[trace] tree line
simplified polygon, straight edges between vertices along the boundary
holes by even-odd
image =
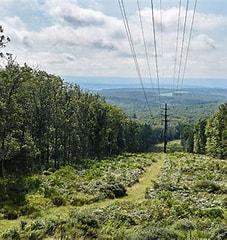
[[[207,154],[211,156],[216,157],[223,159],[227,159],[227,103],[221,105],[217,111],[211,116],[207,119],[200,119],[194,126],[189,124],[183,124],[181,127],[181,142],[183,146],[186,151],[201,154]]]
[[[128,118],[125,113],[116,107],[106,103],[104,99],[98,95],[81,90],[79,86],[67,84],[59,77],[47,73],[43,71],[35,70],[26,65],[22,66],[11,62],[8,65],[0,70],[0,172],[2,176],[9,174],[25,173],[52,167],[57,168],[65,164],[74,165],[84,159],[90,158],[96,159],[121,153],[124,151],[133,152],[146,151],[150,149],[152,145],[162,141],[162,128],[154,128],[147,124],[142,124],[135,120]]]

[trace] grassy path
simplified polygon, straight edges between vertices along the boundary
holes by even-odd
[[[144,200],[146,189],[147,187],[151,187],[152,186],[152,182],[157,179],[161,171],[162,165],[163,167],[164,158],[165,156],[160,154],[160,159],[159,159],[148,168],[141,177],[138,183],[135,184],[127,189],[127,196],[120,198],[111,200],[109,199],[102,201],[89,205],[91,207],[105,207],[112,204],[116,202],[136,201]],[[86,208],[89,206],[82,206]]]
[[[121,198],[115,199],[108,199],[88,205],[86,205],[77,208],[86,208],[84,209],[93,208],[101,208],[106,207],[114,203],[118,202],[137,201],[141,201],[144,199],[146,188],[152,186],[152,181],[156,180],[160,173],[164,160],[165,156],[161,154],[157,154],[157,162],[154,162],[144,173],[141,177],[138,183],[135,184],[127,189],[127,196]],[[57,218],[63,218],[67,219],[67,218],[69,214],[72,209],[75,209],[75,207],[69,206],[61,206],[63,207],[53,208],[47,209],[42,212],[42,218],[45,219],[52,218],[53,216]],[[20,226],[20,224],[21,220],[25,220],[28,222],[32,221],[32,220],[25,217],[21,217],[16,220],[1,220],[0,223],[0,233],[9,228],[14,227]]]

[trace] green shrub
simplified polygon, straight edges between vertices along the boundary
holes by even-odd
[[[36,191],[39,187],[42,182],[42,180],[40,176],[34,175],[36,176],[31,176],[27,177],[25,181],[26,181],[27,188],[28,188],[30,192],[32,191]]]
[[[208,209],[200,210],[198,215],[201,217],[208,217],[212,219],[219,218],[223,219],[224,217],[224,211],[220,208],[210,208]]]
[[[21,238],[19,233],[17,229],[16,231],[15,227],[14,229],[11,229],[4,233],[3,232],[2,239],[7,240],[20,240]]]
[[[101,186],[100,188],[100,192],[104,193],[108,198],[119,198],[127,195],[126,193],[127,191],[123,184],[120,184],[122,183],[112,181],[112,182],[106,184]]]
[[[87,226],[91,228],[98,228],[99,224],[97,219],[94,214],[91,214],[87,212],[83,212],[85,213],[78,214],[75,219],[77,223],[81,224],[83,226]]]
[[[125,239],[132,240],[178,240],[179,238],[178,234],[171,230],[163,228],[162,228],[149,227],[138,233],[133,236],[129,236]]]
[[[221,187],[219,184],[213,181],[207,180],[202,180],[204,181],[200,181],[195,185],[195,189],[199,191],[205,191],[209,193],[215,193],[219,191],[220,191]]]
[[[220,227],[213,232],[215,233],[212,233],[211,240],[223,240],[227,239],[227,227],[225,226],[221,226],[223,225],[219,226]]]
[[[14,220],[18,218],[18,212],[16,210],[9,208],[5,209],[4,210],[3,217],[8,220]]]
[[[175,227],[175,229],[180,230],[187,231],[191,231],[195,229],[196,227],[195,223],[188,219],[182,219],[178,221]]]
[[[30,207],[30,210],[35,209],[33,210],[38,209],[36,210],[44,209],[50,206],[51,206],[51,200],[47,198],[46,199],[43,195],[39,194],[35,193],[37,194],[30,194],[26,196],[26,204],[28,209],[27,209],[28,211]],[[25,209],[26,211],[26,208]]]
[[[56,206],[58,207],[62,206],[66,204],[66,201],[63,196],[57,195],[55,196],[51,196],[52,203]]]
[[[20,210],[20,215],[24,216],[33,214],[34,213],[39,211],[36,207],[28,205],[25,205],[21,207]]]
[[[84,193],[78,192],[74,194],[69,197],[70,204],[74,206],[82,206],[86,204],[90,204],[94,202],[98,201],[98,197],[97,197],[93,195],[86,194]]]

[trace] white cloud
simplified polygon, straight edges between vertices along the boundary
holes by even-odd
[[[25,24],[17,17],[6,17],[1,19],[2,24],[12,38],[12,43],[9,49],[18,56],[20,62],[27,62],[33,65],[37,65],[46,70],[63,75],[68,75],[135,76],[135,70],[123,26],[122,20],[116,17],[112,17],[105,14],[101,11],[93,8],[82,8],[76,1],[70,0],[50,0],[38,5],[38,1],[33,0],[40,12],[40,8],[52,21],[52,25],[44,27],[40,30],[36,30],[28,29]],[[195,76],[208,76],[212,75],[227,76],[227,71],[225,68],[227,62],[226,58],[227,50],[221,35],[217,37],[218,30],[227,27],[227,17],[211,14],[205,14],[199,11],[196,15],[196,19],[191,48],[191,52],[189,58],[188,75]],[[164,56],[160,57],[160,14],[158,10],[155,10],[155,14],[158,46],[162,74],[168,76],[172,75],[176,36],[177,12],[177,8],[163,9],[163,22]],[[143,73],[147,73],[144,50],[138,16],[138,12],[129,16],[129,20],[136,49],[140,65]],[[143,8],[142,15],[152,68],[154,73],[154,54],[151,23],[151,12],[149,8]],[[222,64],[216,70],[217,62]],[[190,10],[189,17],[191,19],[192,13]],[[24,2],[28,2],[28,0],[20,0]],[[10,0],[11,4],[15,0]],[[213,37],[213,32],[217,33]]]

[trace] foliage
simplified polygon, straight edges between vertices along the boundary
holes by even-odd
[[[140,162],[145,169],[152,163],[154,158],[159,158],[160,154],[125,154],[118,157],[113,160],[108,159],[97,162],[89,161],[84,166],[77,166],[80,170],[70,167],[64,167],[48,175],[39,175],[42,179],[40,186],[37,190],[40,194],[48,190],[42,189],[47,185],[51,185],[52,189],[47,196],[58,193],[66,199],[68,205],[73,198],[75,198],[75,207],[72,208],[66,205],[62,211],[69,210],[69,215],[56,214],[57,208],[55,207],[50,215],[48,209],[44,211],[42,215],[31,220],[20,226],[15,230],[21,239],[44,239],[48,238],[77,239],[183,239],[225,239],[226,234],[225,225],[226,220],[225,199],[225,183],[226,165],[225,161],[219,160],[215,160],[210,157],[179,152],[169,154],[164,163],[161,174],[159,178],[146,193],[146,199],[138,201],[119,199],[93,203],[96,199],[92,198],[92,194],[84,193],[87,191],[93,191],[93,185],[89,185],[90,182],[95,182],[99,181],[102,186],[108,185],[113,181],[120,181],[126,188],[128,180],[123,177],[126,173],[139,168]],[[98,198],[104,194],[99,190],[95,190]],[[78,180],[84,186],[81,188],[77,185]]]
[[[190,124],[181,124],[181,143],[185,151],[189,152],[193,152],[201,154],[205,153],[211,156],[223,159],[227,158],[227,118],[227,103],[221,105],[216,113],[215,113],[206,120],[199,120],[194,126]]]
[[[155,144],[161,141],[162,137],[162,129],[155,129],[150,125],[131,120],[118,108],[107,104],[105,100],[96,94],[89,93],[82,90],[76,85],[70,85],[66,83],[59,77],[47,73],[43,71],[38,71],[31,68],[26,65],[22,66],[15,64],[9,64],[5,68],[0,70],[0,173],[3,177],[9,174],[17,175],[23,173],[31,173],[35,171],[41,171],[45,174],[52,174],[46,170],[50,168],[55,169],[65,165],[76,165],[85,159],[99,159],[108,156],[116,155],[124,151],[134,152],[148,151]]]
[[[207,141],[206,150],[209,155],[220,158],[227,158],[226,151],[227,153],[227,144],[226,146],[227,140],[226,132],[227,126],[227,103],[220,106],[218,111],[211,117],[208,120],[206,130]]]

